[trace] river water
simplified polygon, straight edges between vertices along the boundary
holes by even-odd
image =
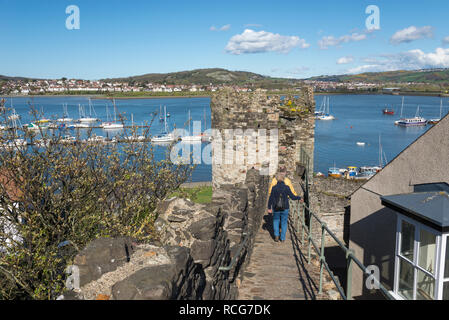
[[[399,127],[394,125],[394,121],[400,118],[402,97],[389,95],[328,95],[330,102],[330,111],[337,119],[330,121],[317,121],[315,136],[315,172],[327,173],[328,168],[335,165],[342,168],[349,166],[379,165],[379,134],[386,159],[390,161],[411,143],[428,130],[431,126],[410,128]],[[131,115],[132,113],[135,125],[141,125],[152,120],[153,114],[165,106],[170,116],[167,121],[170,128],[188,128],[188,113],[190,109],[191,119],[195,121],[201,121],[201,128],[210,128],[210,98],[161,98],[159,99],[116,99],[117,112],[126,118],[125,124],[131,125]],[[90,115],[89,100],[85,97],[18,97],[12,99],[12,105],[21,117],[20,121],[22,125],[28,124],[34,120],[30,112],[30,103],[47,118],[56,119],[63,116],[63,104],[67,104],[68,116],[75,119],[79,118],[79,105],[84,106],[85,114]],[[403,117],[413,117],[419,105],[420,115],[428,119],[440,117],[440,98],[434,97],[406,96],[403,111]],[[92,99],[92,116],[107,121],[106,107],[113,118],[113,105],[111,100],[101,99]],[[198,165],[192,176],[192,181],[211,181],[211,165],[203,163]],[[157,115],[149,131],[154,135],[158,133],[164,128]],[[111,137],[121,132],[99,129],[94,129],[94,134]],[[156,158],[162,158],[167,148],[160,146],[155,149]],[[395,109],[396,115],[383,115],[382,109],[386,107]],[[448,99],[444,98],[443,116],[449,111]],[[319,108],[325,95],[316,96],[317,108]],[[11,99],[6,97],[6,106],[11,107]],[[365,142],[365,146],[359,147],[356,142]],[[202,148],[207,146],[204,142]]]

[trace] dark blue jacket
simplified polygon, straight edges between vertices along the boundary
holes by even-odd
[[[288,198],[292,199],[293,200],[299,200],[302,198],[299,196],[295,196],[292,192],[290,188],[282,181],[280,181],[272,188],[268,203],[268,209],[273,209],[274,211],[274,208],[279,198],[280,194],[282,194],[285,202],[284,207],[285,209],[289,209],[289,203]]]

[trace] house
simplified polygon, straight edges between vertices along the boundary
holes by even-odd
[[[449,290],[449,283],[438,282],[436,273],[441,271],[440,262],[445,259],[437,254],[429,259],[427,252],[431,248],[422,241],[431,237],[425,231],[436,236],[434,246],[442,254],[442,245],[446,244],[444,219],[449,219],[448,207],[438,207],[432,199],[444,202],[449,191],[444,187],[449,181],[449,114],[404,150],[381,171],[369,180],[351,195],[350,238],[349,245],[355,256],[366,266],[376,266],[379,271],[379,281],[399,299],[442,298],[442,285]],[[365,284],[366,278],[358,267],[352,270],[352,293],[355,298],[367,298],[371,292]],[[405,228],[414,234],[407,236],[413,248],[413,257],[408,260],[397,246],[406,238]],[[421,288],[423,277],[433,274],[434,284],[425,283],[431,288]],[[399,290],[411,283],[411,294],[405,295]],[[433,216],[429,212],[439,216],[440,221],[430,221]],[[429,263],[433,263],[432,271],[425,270]],[[427,206],[419,206],[420,201],[427,201]],[[420,266],[420,259],[426,262],[425,268]],[[405,227],[403,221],[410,224]],[[407,274],[402,268],[408,268]],[[427,195],[419,194],[427,191]],[[407,260],[409,264],[403,264]]]
[[[2,203],[6,203],[8,210],[5,210],[5,206],[0,206],[0,236],[0,252],[5,251],[7,247],[11,245],[14,242],[21,242],[22,238],[13,224],[11,224],[10,220],[5,217],[8,211],[14,211],[19,209],[20,204],[20,200],[23,195],[22,191],[18,188],[14,180],[11,176],[5,169],[0,172],[0,196],[7,201],[2,201]],[[21,223],[24,223],[19,217]]]

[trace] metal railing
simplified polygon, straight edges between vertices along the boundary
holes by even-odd
[[[352,273],[354,264],[362,270],[365,275],[369,276],[373,275],[355,256],[353,251],[345,246],[319,217],[307,207],[307,205],[292,201],[290,205],[293,213],[296,213],[296,228],[294,225],[294,221],[292,227],[295,229],[296,233],[300,233],[301,239],[301,243],[305,244],[304,240],[307,235],[307,245],[308,249],[307,254],[307,261],[309,265],[311,261],[312,247],[315,253],[320,257],[320,267],[319,290],[319,294],[322,294],[323,282],[323,275],[324,269],[326,269],[340,294],[344,300],[352,300]],[[345,253],[347,264],[346,292],[327,263],[325,255],[326,235],[329,235]],[[320,247],[313,238],[313,233],[314,221],[318,222],[321,232]],[[394,299],[387,289],[376,279],[376,283],[379,289],[387,299]],[[308,213],[308,223],[306,223],[306,213]]]
[[[310,210],[309,193],[309,175],[311,174],[310,165],[310,157],[302,145],[300,148],[300,163],[305,167],[304,196],[304,203],[299,203],[295,201],[290,201],[291,211],[297,214],[293,216],[296,221],[296,226],[292,226],[297,233],[301,232],[301,244],[305,244],[304,240],[307,235],[308,245],[307,260],[309,265],[311,261],[312,246],[316,254],[320,257],[319,295],[322,293],[323,281],[323,275],[324,269],[326,269],[340,294],[344,300],[352,300],[352,273],[354,264],[361,269],[364,275],[372,276],[371,272],[367,271],[367,269],[355,256],[353,251],[345,246],[328,227],[326,223],[322,221],[315,213]],[[335,241],[345,254],[347,266],[346,288],[346,292],[330,268],[326,260],[325,254],[326,240],[326,233]],[[313,221],[318,222],[321,231],[320,248],[313,238]],[[375,279],[379,289],[387,299],[394,299],[387,289],[380,283],[379,279]]]

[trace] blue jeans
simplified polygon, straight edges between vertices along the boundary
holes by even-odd
[[[288,225],[288,221],[289,209],[287,209],[283,211],[273,211],[273,222],[274,236],[279,238],[283,241],[286,237],[286,233]],[[280,238],[279,235],[280,231],[279,230],[281,227],[281,231]]]

